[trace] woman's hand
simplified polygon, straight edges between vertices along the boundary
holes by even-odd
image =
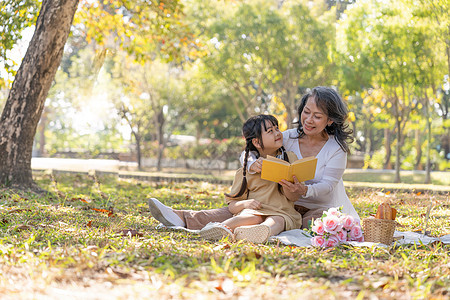
[[[243,209],[252,209],[257,210],[262,208],[261,203],[258,201],[254,199],[249,199],[247,200],[239,200],[241,201],[234,200],[229,203],[229,207],[228,207],[231,213],[234,214],[240,213]]]
[[[261,173],[262,169],[262,166],[263,158],[261,157],[259,158],[251,165],[249,170],[252,172],[257,173]]]
[[[278,183],[283,186],[283,190],[287,198],[292,201],[296,201],[301,197],[306,195],[308,188],[303,182],[299,182],[297,178],[293,176],[294,181],[293,183],[283,179]]]

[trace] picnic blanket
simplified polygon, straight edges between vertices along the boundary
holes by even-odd
[[[414,232],[410,232],[394,231],[394,243],[402,245],[411,244],[428,244],[434,242],[441,242],[445,244],[450,244],[450,234],[445,236],[437,237],[432,237],[418,233]],[[301,247],[311,247],[311,236],[305,231],[298,229],[293,230],[285,231],[276,236],[270,237],[269,241],[274,242],[279,242],[285,245],[291,245]],[[352,241],[347,243],[354,246],[364,247],[381,246],[388,246],[380,243],[364,242],[356,242]],[[178,226],[168,227],[168,228],[176,230],[183,230],[191,233],[198,234],[200,230],[193,230],[187,229],[183,227]],[[158,228],[164,228],[164,225],[160,224]]]
[[[446,235],[441,237],[432,237],[424,235],[419,233],[414,232],[410,232],[394,231],[394,243],[405,245],[406,244],[428,244],[434,242],[441,242],[445,244],[450,244],[450,235]],[[311,246],[311,236],[304,231],[299,229],[292,230],[283,232],[276,236],[271,237],[271,240],[276,241],[278,240],[282,243],[286,245],[293,245],[301,247],[307,247]],[[353,241],[347,243],[356,246],[365,246],[370,247],[375,245],[380,246],[384,245],[380,243],[366,242],[357,242]]]

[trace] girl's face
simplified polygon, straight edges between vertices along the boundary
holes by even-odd
[[[304,133],[309,136],[319,135],[323,133],[326,126],[330,125],[334,122],[329,119],[326,113],[319,107],[317,105],[315,99],[309,98],[301,114],[301,125],[302,123]]]
[[[255,147],[259,150],[261,155],[268,154],[272,154],[280,148],[283,144],[283,136],[279,129],[277,125],[273,125],[270,121],[265,121],[265,128],[262,124],[261,133],[261,138],[264,149],[262,149],[261,144],[257,139],[254,139],[254,143]]]

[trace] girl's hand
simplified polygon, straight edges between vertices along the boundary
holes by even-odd
[[[249,170],[255,173],[261,173],[262,169],[262,166],[263,158],[261,157],[259,158],[251,165]]]
[[[239,200],[234,200],[230,202],[228,207],[230,212],[233,214],[237,214],[241,212],[242,210],[247,208],[256,210],[261,209],[261,203],[258,201],[253,199],[249,199],[247,200],[243,200],[237,201]]]
[[[250,199],[248,200],[242,200],[243,208],[252,209],[256,210],[261,209],[261,203],[258,201],[254,199]]]
[[[308,188],[303,182],[299,182],[297,178],[293,176],[294,181],[293,183],[286,180],[282,180],[278,183],[283,186],[283,191],[285,192],[286,196],[289,200],[294,201],[298,200],[301,196],[305,196],[307,192]]]

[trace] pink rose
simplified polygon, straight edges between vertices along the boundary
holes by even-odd
[[[316,247],[323,247],[325,242],[324,238],[322,237],[324,236],[316,236],[311,239],[311,241],[312,245]]]
[[[341,214],[341,213],[338,208],[334,207],[330,208],[327,212],[327,215],[330,215],[331,217],[331,215],[339,217]]]
[[[355,241],[360,242],[364,242],[364,235],[360,235],[362,236],[360,237]]]
[[[342,231],[343,227],[342,223],[339,222],[335,229],[331,231],[330,230],[330,234],[335,235],[338,233],[336,232]]]
[[[349,215],[346,215],[341,218],[341,223],[343,224],[343,228],[347,230],[350,230],[355,224],[354,219],[353,217]]]
[[[326,217],[323,220],[324,228],[326,232],[334,234],[337,227],[339,223],[339,218],[333,215],[331,215]]]
[[[338,238],[334,236],[330,236],[325,242],[324,246],[327,247],[334,247],[338,245],[339,243],[339,242]]]
[[[320,220],[315,220],[313,227],[312,225],[312,230],[316,233],[320,235],[323,235],[324,233],[324,225],[322,221]]]
[[[350,231],[350,239],[355,241],[356,240],[362,236],[362,231],[360,227],[356,225],[352,227]]]
[[[346,242],[347,240],[347,231],[338,231],[336,235],[336,236],[340,243],[341,242]]]

